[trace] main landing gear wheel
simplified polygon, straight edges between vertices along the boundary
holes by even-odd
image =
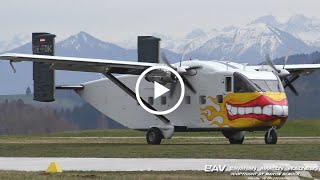
[[[160,144],[163,138],[163,135],[160,129],[154,127],[152,128],[147,131],[146,138],[148,144],[151,144],[156,145]]]
[[[243,144],[244,140],[244,136],[240,139],[229,138],[230,145],[231,144]]]
[[[225,130],[227,131],[221,131],[224,136],[229,140],[230,144],[243,144],[244,140],[244,132],[242,131],[229,131]]]
[[[270,129],[266,132],[265,137],[265,143],[268,144],[276,144],[277,142],[277,134],[276,130],[272,128],[273,129]]]

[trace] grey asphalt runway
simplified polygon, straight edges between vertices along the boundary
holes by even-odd
[[[219,165],[223,166],[226,165],[226,171],[229,171],[235,168],[255,168],[259,169],[263,167],[268,168],[280,167],[287,171],[289,167],[300,168],[318,169],[320,172],[320,161],[298,161],[276,160],[262,160],[240,159],[184,159],[162,158],[61,158],[41,157],[37,158],[19,157],[0,157],[0,170],[36,171],[45,171],[51,162],[57,162],[64,171],[168,171],[187,170],[204,171],[207,164],[208,165]],[[305,170],[303,169],[294,169],[297,170]]]

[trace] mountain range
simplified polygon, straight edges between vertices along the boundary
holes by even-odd
[[[307,54],[320,50],[320,20],[313,18],[308,18],[302,15],[295,15],[286,22],[279,22],[274,16],[263,16],[243,26],[238,27],[231,26],[220,29],[194,29],[183,38],[177,39],[166,35],[158,34],[151,34],[162,38],[161,44],[162,50],[167,55],[171,62],[178,62],[181,58],[188,59],[213,59],[233,61],[241,63],[257,64],[263,61],[266,54],[270,54],[271,58],[280,58],[288,54]],[[67,56],[110,59],[120,60],[137,61],[136,39],[128,40],[124,42],[109,42],[101,40],[85,32],[82,31],[77,34],[71,36],[55,44],[56,55]],[[32,64],[26,62],[14,64],[18,72],[14,75],[8,62],[0,62],[0,82],[6,82],[0,90],[0,94],[19,94],[24,93],[26,88],[32,85]],[[10,42],[0,41],[0,52],[31,53],[31,43],[25,43],[31,40],[30,35],[16,35]],[[86,73],[57,71],[57,84],[78,84],[83,82],[101,78],[98,73]]]

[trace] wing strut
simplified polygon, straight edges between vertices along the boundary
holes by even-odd
[[[135,92],[134,92],[124,84],[118,79],[109,72],[105,72],[101,74],[105,75],[108,78],[119,87],[126,93],[134,99],[136,100],[136,96]],[[157,117],[165,123],[169,123],[170,122],[165,116],[161,115],[154,115]],[[156,111],[156,109],[154,108],[148,103],[143,99],[141,98],[142,101],[148,108]]]

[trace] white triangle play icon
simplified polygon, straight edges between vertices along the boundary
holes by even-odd
[[[154,99],[155,99],[169,91],[169,89],[162,85],[156,82],[154,82]]]

